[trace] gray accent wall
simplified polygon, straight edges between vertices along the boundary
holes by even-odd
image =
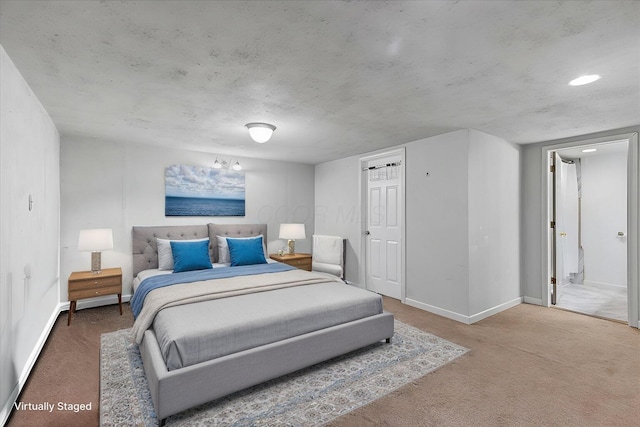
[[[2,47],[0,46],[0,173],[0,424],[4,424],[20,391],[24,385],[59,311],[58,248],[60,195],[59,176],[59,134],[51,119]]]

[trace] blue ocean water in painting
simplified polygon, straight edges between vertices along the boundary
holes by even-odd
[[[224,199],[210,198],[201,198],[179,197],[165,196],[165,216],[245,216],[245,200]]]

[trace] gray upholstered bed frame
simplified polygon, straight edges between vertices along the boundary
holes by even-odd
[[[235,237],[249,237],[263,235],[266,243],[267,235],[267,224],[243,224],[231,225],[209,224],[207,225],[163,226],[134,226],[132,232],[133,272],[133,278],[142,270],[158,268],[157,238],[175,240],[182,240],[206,238],[210,237],[209,253],[212,262],[218,262],[218,249],[216,236]]]
[[[265,345],[176,370],[168,371],[165,364],[153,330],[147,329],[140,347],[144,367],[157,417],[161,425],[171,415],[263,382],[295,371],[383,340],[389,341],[394,332],[394,319],[392,314],[385,312],[380,314]],[[133,227],[133,276],[144,269],[157,268],[158,263],[157,256],[156,238],[183,239],[211,237],[210,253],[213,262],[217,261],[216,235],[246,237],[262,234],[267,240],[267,230],[264,224],[221,225],[217,224],[191,226]]]

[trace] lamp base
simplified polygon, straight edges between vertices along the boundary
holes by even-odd
[[[288,253],[291,255],[295,254],[295,240],[288,240]]]
[[[101,252],[95,252],[95,251],[91,253],[91,272],[94,274],[99,274],[102,272],[101,269]]]

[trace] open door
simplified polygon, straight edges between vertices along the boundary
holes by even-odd
[[[557,268],[558,266],[558,252],[557,248],[558,244],[557,228],[557,199],[559,192],[559,188],[561,180],[559,176],[561,172],[559,167],[561,160],[557,152],[551,152],[551,165],[550,170],[552,186],[552,203],[550,229],[551,227],[551,276],[550,280],[551,298],[551,304],[556,306],[558,299],[558,295],[559,287],[557,282],[558,274]]]
[[[577,166],[574,160],[562,159],[558,152],[553,152],[553,157],[551,171],[553,175],[553,217],[552,221],[553,241],[552,253],[554,258],[552,264],[553,268],[551,284],[552,288],[551,302],[554,306],[559,302],[562,285],[575,282],[580,270],[579,265],[580,232],[579,227],[580,220],[579,205],[579,194],[577,174]]]
[[[627,324],[637,328],[639,323],[640,290],[639,269],[640,263],[638,229],[640,182],[639,174],[640,152],[637,133],[626,134],[547,146],[542,149],[541,173],[547,177],[543,190],[546,206],[544,220],[541,224],[544,242],[543,257],[542,304],[616,320],[624,317],[624,307],[620,310],[619,289],[594,297],[600,305],[592,305],[594,288],[610,287],[626,288]],[[561,190],[563,156],[575,161],[577,182],[577,229],[571,235],[560,227],[562,221],[558,197]],[[566,248],[578,249],[578,263],[577,272],[568,261],[564,272],[560,271],[564,266],[560,256],[562,239],[566,237]],[[627,161],[619,162],[619,152],[623,148]],[[576,307],[575,301],[586,302],[582,307]],[[579,299],[589,291],[589,299]],[[574,236],[578,244],[568,241]],[[617,208],[615,216],[609,209]]]
[[[580,265],[580,195],[578,181],[578,160],[564,159],[555,151],[553,171],[555,179],[554,186],[554,204],[555,209],[554,222],[555,263],[554,288],[552,304],[558,305],[563,285],[582,283]]]

